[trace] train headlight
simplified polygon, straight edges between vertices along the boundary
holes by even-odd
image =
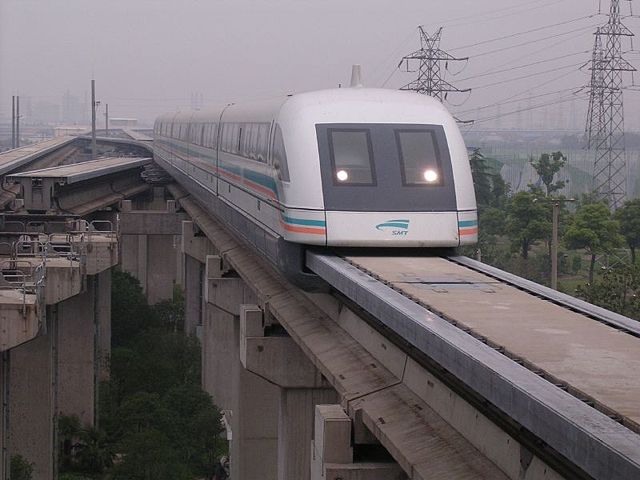
[[[348,172],[345,170],[338,170],[336,174],[338,181],[343,182],[347,181],[349,177]]]
[[[426,182],[428,183],[432,183],[437,182],[439,177],[437,172],[432,169],[428,169],[424,171],[423,176]]]

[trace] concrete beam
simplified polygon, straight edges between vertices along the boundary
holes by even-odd
[[[181,249],[184,254],[188,255],[197,260],[201,263],[205,263],[207,255],[214,255],[217,253],[215,248],[206,236],[201,233],[194,222],[190,221],[183,221],[181,230],[182,236],[182,242]]]
[[[163,211],[153,211],[137,210],[139,211],[120,212],[120,233],[123,235],[182,235],[182,222],[186,219],[186,214]]]
[[[331,388],[330,384],[324,379],[319,371],[308,359],[293,340],[288,336],[284,335],[265,337],[264,333],[263,312],[257,305],[240,305],[240,359],[244,367],[248,370],[283,388],[313,389],[317,388],[324,389]]]
[[[38,335],[41,325],[40,309],[45,307],[39,303],[36,295],[23,293],[17,290],[0,290],[0,351],[6,351],[28,341],[33,339]]]
[[[315,428],[314,438],[311,445],[311,480],[403,480],[408,478],[396,462],[379,462],[371,461],[354,463],[351,420],[339,405],[318,405],[315,409]]]

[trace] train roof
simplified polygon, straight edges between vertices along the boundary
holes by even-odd
[[[338,88],[313,91],[256,101],[213,107],[194,112],[182,112],[163,114],[156,121],[169,121],[218,122],[221,114],[224,112],[225,121],[232,122],[269,122],[278,116],[279,111],[286,104],[288,112],[302,111],[306,109],[333,103],[343,104],[352,102],[360,104],[393,104],[396,108],[421,106],[437,113],[441,112],[449,116],[447,109],[437,100],[429,96],[407,91],[375,88]]]

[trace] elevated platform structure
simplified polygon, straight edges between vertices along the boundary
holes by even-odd
[[[10,150],[0,154],[0,176],[5,175],[33,162],[38,159],[74,142],[77,137],[69,136],[63,136],[34,144]]]
[[[127,128],[123,128],[123,132],[134,140],[144,142],[152,142],[154,138],[150,136],[138,131],[131,129]]]
[[[139,177],[143,167],[151,163],[151,158],[121,157],[117,158],[107,158],[76,164],[30,171],[8,175],[7,182],[20,184],[25,210],[32,212],[49,212],[59,209],[80,214],[84,214],[145,190],[150,187]]]

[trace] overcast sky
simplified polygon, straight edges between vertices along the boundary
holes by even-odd
[[[568,107],[561,115],[570,116],[571,90],[588,82],[588,72],[579,72],[578,65],[588,59],[593,40],[593,25],[606,21],[603,16],[584,18],[597,13],[599,0],[188,0],[0,0],[0,118],[10,114],[10,97],[17,92],[36,101],[59,103],[65,90],[82,97],[88,90],[92,75],[96,80],[99,99],[109,103],[112,116],[128,116],[149,119],[165,111],[189,108],[191,93],[201,93],[206,105],[337,86],[348,82],[352,63],[362,63],[365,85],[396,88],[412,80],[412,75],[394,71],[401,57],[420,46],[416,26],[422,23],[430,33],[444,25],[442,48],[456,55],[471,57],[469,63],[450,64],[447,79],[459,87],[474,87],[473,93],[451,96],[451,109],[466,117],[485,118],[552,101]],[[627,125],[639,129],[636,98],[640,93],[628,93]],[[530,119],[527,112],[502,119],[504,124]],[[474,109],[513,98],[518,101],[479,111]],[[567,23],[523,35],[517,33],[563,22]],[[491,73],[535,62],[540,64],[495,74]],[[638,20],[628,19],[628,25],[640,34]],[[576,115],[583,115],[584,100],[577,100]],[[557,95],[540,97],[542,93],[560,91]],[[548,72],[541,75],[515,80],[538,72]],[[490,40],[513,34],[519,35],[495,41]],[[629,58],[635,63],[640,58],[632,53]],[[556,115],[552,107],[546,115]]]

